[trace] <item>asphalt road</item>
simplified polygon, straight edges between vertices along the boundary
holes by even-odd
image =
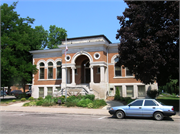
[[[151,118],[135,118],[117,119],[111,116],[84,115],[60,114],[52,114],[38,113],[6,112],[2,112],[0,113],[1,117],[0,134],[111,134],[115,133],[128,134],[161,134],[165,133],[174,134],[179,134],[180,130],[180,120],[178,117],[177,119],[167,118],[165,120],[161,121],[157,121]]]

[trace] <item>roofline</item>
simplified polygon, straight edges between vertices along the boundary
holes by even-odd
[[[87,36],[79,37],[67,38],[67,40],[74,40],[78,39],[91,38],[99,37],[103,37],[111,44],[112,43],[106,36],[102,34],[103,35],[99,35]],[[61,41],[65,41],[65,39],[64,39]]]

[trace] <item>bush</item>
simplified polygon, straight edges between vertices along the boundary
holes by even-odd
[[[76,96],[72,95],[74,96],[69,96],[66,100],[66,102],[71,102],[76,99],[77,99]]]
[[[83,97],[86,99],[91,99],[89,100],[94,101],[95,97],[95,95],[91,94],[89,94]]]
[[[43,97],[39,97],[38,100],[43,100]]]
[[[29,106],[36,106],[36,102],[35,101],[31,101],[30,103],[29,101]]]
[[[155,99],[158,95],[158,91],[156,90],[149,90],[148,89],[147,94],[150,98]]]
[[[93,102],[89,99],[81,99],[77,104],[77,106],[82,107],[87,107],[88,104]]]
[[[29,103],[25,103],[25,104],[22,105],[24,106],[29,106]]]
[[[127,102],[128,105],[130,103],[135,100],[132,99],[129,99]]]
[[[43,102],[43,100],[40,100],[36,102],[36,106],[42,106]]]
[[[114,100],[120,100],[120,92],[118,87],[116,87],[116,91],[115,95]]]
[[[29,99],[27,100],[33,101],[35,99],[33,97],[29,97]]]
[[[76,106],[77,103],[72,101],[73,102],[65,102],[65,105],[68,107],[72,107]]]
[[[16,100],[12,100],[12,102],[16,102]]]
[[[88,108],[93,108],[93,103],[90,103],[86,106],[88,106]]]
[[[44,97],[46,98],[44,99],[50,99],[54,98],[50,95],[48,95]]]
[[[99,107],[107,105],[105,101],[102,99],[97,99],[93,101],[93,108],[99,108]]]
[[[44,99],[42,105],[43,106],[53,106],[55,104],[53,99]]]
[[[26,101],[26,98],[21,98],[21,101]]]
[[[127,104],[130,99],[131,101],[131,97],[124,97],[124,100]]]

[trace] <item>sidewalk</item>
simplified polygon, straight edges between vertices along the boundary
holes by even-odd
[[[60,107],[62,108],[60,108],[56,107],[58,108],[48,107],[37,107],[39,106],[32,107],[34,106],[30,107],[23,107],[24,102],[11,105],[7,106],[0,106],[0,111],[18,112],[26,112],[43,113],[53,113],[70,114],[79,114],[92,115],[96,115],[111,116],[108,111],[110,107],[123,105],[123,104],[117,101],[106,101],[107,105],[101,109],[91,109],[78,107],[74,108],[73,107],[67,108],[69,107],[65,108]],[[178,111],[175,116],[170,116],[173,118],[180,118],[179,113]]]

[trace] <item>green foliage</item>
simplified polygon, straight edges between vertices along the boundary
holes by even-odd
[[[179,90],[178,81],[177,79],[172,80],[174,79],[171,79],[170,82],[167,83],[163,86],[159,86],[159,87],[158,91],[161,92],[162,92],[163,89],[163,92],[169,93],[172,94],[172,93],[179,94]]]
[[[22,105],[24,106],[29,106],[29,103],[25,103],[25,104]]]
[[[118,87],[116,87],[116,91],[115,95],[114,100],[120,100],[120,92]]]
[[[89,100],[94,101],[95,97],[95,95],[91,94],[89,94],[83,97],[86,99],[91,99]]]
[[[107,105],[105,101],[102,99],[97,99],[92,102],[93,104],[93,108],[99,108],[99,107]]]
[[[54,98],[50,95],[48,95],[44,97],[46,98],[44,99],[50,99]]]
[[[131,102],[135,100],[131,99],[128,99],[130,100],[127,100],[127,104],[131,103]]]
[[[38,100],[43,100],[43,97],[39,97]]]
[[[68,107],[73,107],[77,105],[77,102],[73,101],[69,101],[71,102],[65,102],[65,105]]]
[[[36,106],[36,102],[34,101],[30,101],[29,104],[29,106]]]
[[[55,103],[53,99],[44,99],[42,105],[43,106],[51,106],[55,105]]]
[[[93,108],[93,103],[90,103],[86,106],[88,106],[88,108]]]
[[[16,102],[16,100],[12,100],[12,102]]]
[[[26,101],[26,98],[21,98],[21,101]]]
[[[148,89],[147,94],[150,98],[155,99],[158,95],[158,91],[156,90],[149,90]]]
[[[33,101],[35,99],[33,97],[29,97],[28,100]]]
[[[81,99],[77,104],[77,106],[82,107],[87,107],[88,104],[93,102],[89,99]]]
[[[36,103],[37,106],[42,106],[43,102],[43,100],[38,100]]]
[[[48,48],[52,49],[53,48],[58,48],[58,45],[61,45],[61,41],[64,40],[67,35],[66,33],[67,31],[65,29],[57,27],[54,25],[50,25],[49,29],[48,42]]]

